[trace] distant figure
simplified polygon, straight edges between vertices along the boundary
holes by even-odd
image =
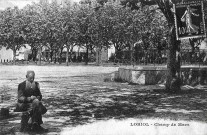
[[[192,33],[198,33],[199,27],[193,24],[192,21],[192,15],[197,16],[199,16],[199,14],[195,14],[194,11],[198,10],[196,9],[191,8],[188,4],[187,9],[181,19],[181,21],[185,22],[186,24],[187,30],[187,34],[188,32],[190,36]]]
[[[23,112],[21,122],[21,126],[20,130],[21,132],[26,131],[48,131],[40,126],[43,123],[42,118],[42,114],[44,114],[48,111],[47,110],[43,105],[41,101],[42,97],[40,90],[39,83],[38,83],[34,81],[35,77],[35,72],[33,71],[27,71],[26,77],[26,81],[23,82],[19,84],[18,89],[18,102],[16,107],[16,111],[20,111]]]

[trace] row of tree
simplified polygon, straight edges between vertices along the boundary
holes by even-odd
[[[176,52],[179,52],[180,41],[176,40],[174,14],[172,8],[174,4],[178,2],[195,1],[207,1],[207,0],[121,0],[120,4],[114,1],[102,0],[92,1],[86,0],[79,4],[68,4],[62,7],[56,3],[49,4],[47,3],[29,5],[23,9],[13,8],[15,9],[7,9],[0,13],[0,41],[2,45],[13,50],[14,54],[20,47],[26,43],[30,45],[35,50],[39,49],[41,51],[42,46],[46,46],[49,48],[52,55],[65,47],[67,48],[67,64],[70,50],[72,50],[74,45],[86,47],[86,54],[95,47],[98,55],[102,47],[107,47],[114,45],[117,51],[127,49],[132,51],[134,43],[141,42],[140,46],[145,49],[154,48],[162,49],[163,41],[166,36],[167,52],[167,67],[166,90],[173,92],[180,89],[179,78],[180,65],[178,56]]]
[[[1,45],[13,50],[14,56],[14,62],[16,59],[16,51],[18,50],[26,44],[31,45],[33,59],[35,59],[39,51],[39,58],[41,61],[41,56],[42,48],[45,47],[49,49],[51,60],[54,55],[59,55],[61,61],[63,49],[67,47],[66,60],[67,65],[70,60],[74,45],[77,46],[86,48],[86,64],[88,61],[88,53],[96,48],[97,55],[100,55],[101,49],[106,48],[115,47],[116,52],[126,50],[133,50],[135,43],[140,42],[139,46],[143,49],[154,48],[163,49],[163,41],[167,34],[166,27],[166,20],[160,10],[158,10],[157,6],[146,6],[136,10],[131,11],[131,7],[122,7],[119,2],[109,1],[100,6],[101,2],[91,1],[82,1],[80,4],[76,3],[65,3],[65,5],[60,5],[55,2],[51,3],[34,3],[22,9],[14,8],[9,8],[0,12],[0,45]],[[99,64],[101,60],[97,57],[97,63]]]

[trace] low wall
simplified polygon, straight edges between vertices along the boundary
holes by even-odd
[[[159,84],[164,83],[166,78],[167,68],[166,66],[155,67],[145,66],[134,66],[136,67],[130,66],[121,66],[123,67],[119,67],[118,72],[117,79],[131,83],[137,84],[150,85]],[[197,84],[207,84],[207,67],[186,66],[182,66],[181,69],[181,80],[183,85],[186,84],[196,85]]]

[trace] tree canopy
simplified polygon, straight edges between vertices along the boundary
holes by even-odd
[[[125,8],[117,2],[110,1],[106,3],[99,1],[82,1],[80,4],[76,3],[68,3],[63,6],[56,3],[34,3],[22,9],[15,8],[13,9],[9,8],[1,12],[1,21],[0,25],[1,29],[1,44],[6,47],[12,49],[15,53],[19,48],[25,44],[29,44],[36,55],[38,50],[40,47],[46,47],[50,49],[52,55],[65,47],[70,47],[75,45],[79,46],[83,46],[87,48],[109,48],[113,46],[120,51],[127,48],[141,40],[144,44],[143,48],[152,47],[150,48],[159,47],[159,39],[166,37],[166,33],[160,31],[165,31],[166,21],[161,13],[156,6],[149,6],[133,11],[129,8]],[[152,41],[150,44],[146,41]],[[101,4],[104,6],[97,6]]]

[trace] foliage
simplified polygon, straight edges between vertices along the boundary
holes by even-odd
[[[14,54],[14,60],[15,62],[16,55],[16,51],[20,49],[22,46],[24,42],[23,28],[24,28],[25,23],[24,18],[23,11],[16,7],[13,9],[9,8],[1,12],[1,18],[0,29],[1,27],[0,36],[0,44],[4,46],[8,49],[9,49],[13,50]]]
[[[166,21],[157,6],[146,6],[137,10],[131,11],[131,8],[124,8],[118,2],[110,1],[89,1],[82,1],[81,4],[73,3],[68,3],[63,6],[59,5],[55,2],[51,3],[35,3],[27,6],[23,9],[13,8],[15,9],[7,9],[1,12],[1,20],[0,27],[2,28],[1,33],[1,44],[15,51],[22,47],[26,43],[30,45],[33,51],[34,57],[36,57],[38,49],[44,47],[50,50],[51,61],[54,54],[61,55],[62,50],[66,47],[72,51],[74,45],[83,46],[91,51],[95,48],[108,48],[113,45],[116,49],[116,51],[131,49],[136,42],[141,41],[142,49],[157,48],[159,49],[162,43],[161,42],[166,36]]]

